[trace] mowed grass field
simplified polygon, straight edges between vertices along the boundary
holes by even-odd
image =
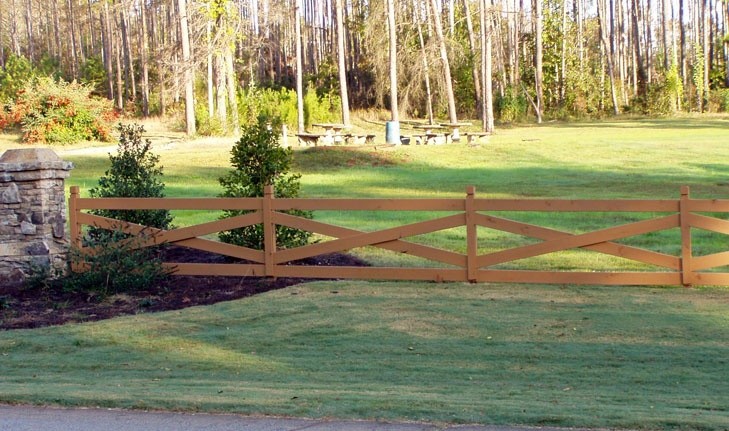
[[[139,315],[102,322],[0,333],[0,402],[233,412],[292,416],[408,420],[450,423],[518,424],[651,429],[729,430],[729,288],[595,287],[498,284],[400,283],[338,281],[309,283],[239,301],[160,314]],[[500,129],[487,144],[472,148],[463,144],[427,147],[295,150],[296,168],[302,175],[303,197],[463,197],[466,185],[475,185],[480,198],[677,198],[680,185],[690,185],[694,197],[729,199],[729,118],[723,117],[560,124]],[[164,165],[169,196],[213,196],[221,191],[216,179],[226,171],[233,138],[190,141],[160,131],[154,146]],[[68,184],[92,188],[107,164],[106,149],[75,147],[57,151],[77,165]],[[344,214],[332,212],[314,215],[318,219],[366,230],[428,218],[429,214]],[[506,215],[574,232],[627,221],[629,216],[610,214],[584,221],[580,214],[566,218],[536,214]],[[602,261],[578,253],[517,265],[566,269],[630,263]],[[451,231],[418,239],[445,248],[458,248],[460,231]],[[377,264],[418,265],[367,249],[360,254]],[[484,250],[524,240],[484,233]],[[639,245],[659,249],[675,232],[635,240]],[[177,226],[218,217],[214,214],[178,213]],[[727,237],[705,237],[706,250],[727,249]],[[0,149],[15,145],[1,140]]]

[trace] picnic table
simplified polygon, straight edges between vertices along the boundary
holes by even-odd
[[[415,129],[422,130],[424,134],[412,136],[419,143],[421,139],[423,144],[433,145],[434,144],[443,144],[448,142],[448,134],[445,130],[446,128],[437,124],[418,124],[412,127]]]
[[[447,123],[441,124],[441,126],[450,130],[451,138],[452,142],[456,142],[460,140],[460,136],[459,129],[466,126],[470,126],[473,124],[466,122],[460,123]]]
[[[342,131],[349,126],[343,124],[335,123],[315,123],[311,125],[315,127],[323,128],[325,137],[324,141],[329,144],[340,143],[343,141],[344,137]]]

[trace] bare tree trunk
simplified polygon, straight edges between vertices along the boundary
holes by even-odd
[[[347,79],[345,58],[346,56],[344,48],[344,36],[345,30],[343,8],[344,10],[343,0],[335,0],[336,18],[336,27],[338,66],[341,105],[342,123],[348,127],[350,124],[349,100],[348,96]]]
[[[193,65],[191,59],[191,49],[189,37],[188,17],[186,0],[178,0],[179,15],[180,21],[180,42],[182,47],[183,63],[184,71],[186,126],[186,132],[188,136],[193,136],[196,132],[194,104],[194,84]]]
[[[431,89],[429,75],[430,71],[427,53],[425,47],[422,29],[418,16],[414,15],[414,21],[417,28],[420,47],[421,49],[424,72],[424,80],[426,92],[426,106],[429,124],[433,124],[434,120]]]
[[[638,96],[643,97],[646,95],[647,85],[648,80],[641,45],[640,28],[638,20],[639,7],[638,0],[632,0],[632,9],[631,13],[632,19],[633,37],[634,53],[636,61],[637,83],[637,92]]]
[[[53,34],[55,41],[54,45],[55,49],[54,55],[60,58],[62,50],[61,45],[60,26],[60,22],[58,8],[58,0],[53,0],[52,3],[53,27]]]
[[[709,30],[711,25],[710,20],[710,13],[707,9],[708,0],[701,1],[702,38],[702,42],[704,58],[704,65],[703,86],[704,94],[698,96],[704,99],[704,101],[708,102],[710,95],[709,75],[711,64],[711,46],[709,36]]]
[[[25,16],[27,37],[28,53],[28,58],[32,63],[35,57],[34,50],[33,20],[32,1],[30,0],[26,0]]]
[[[449,62],[445,40],[443,33],[441,20],[438,11],[436,0],[430,0],[431,4],[432,14],[436,36],[440,47],[440,55],[444,73],[446,94],[448,102],[449,120],[451,124],[457,124],[458,122],[453,88]]]
[[[208,18],[206,24],[207,48],[207,94],[208,116],[211,119],[215,113],[215,100],[214,77],[214,65],[212,37],[212,28],[213,24],[210,15],[210,7],[211,3],[207,3],[207,8]]]
[[[5,69],[5,57],[4,44],[2,41],[4,32],[3,23],[3,14],[4,4],[0,2],[0,69]]]
[[[397,41],[395,23],[395,15],[394,0],[387,0],[387,14],[389,37],[389,59],[390,81],[390,99],[391,121],[395,123],[399,121],[397,74]]]
[[[113,70],[112,61],[112,46],[110,34],[108,10],[108,2],[104,2],[104,8],[102,13],[100,11],[102,40],[103,50],[102,49],[104,68],[107,75],[107,96],[109,100],[114,100],[114,94]]]
[[[146,0],[143,0],[140,5],[141,17],[141,45],[140,60],[142,72],[142,81],[141,85],[142,95],[142,112],[144,117],[148,117],[150,113],[149,108],[149,97],[150,93],[149,88],[149,76],[148,53],[149,46],[148,39],[147,16],[147,11]]]
[[[479,75],[478,69],[476,66],[476,45],[474,32],[469,5],[469,0],[463,0],[464,10],[466,21],[468,34],[470,53],[472,60],[473,58],[474,67],[472,68],[472,72],[474,83],[474,92],[476,104],[477,107],[481,107],[482,103],[481,79]]]
[[[304,133],[305,124],[303,96],[303,62],[301,20],[301,0],[295,0],[295,22],[296,66],[296,81],[297,103],[297,113],[298,133]]]
[[[217,116],[223,126],[227,121],[227,106],[226,104],[227,94],[225,68],[225,60],[222,52],[216,52],[215,57],[215,72],[214,70],[216,89],[216,100]]]
[[[21,55],[20,49],[20,45],[18,37],[17,20],[17,13],[16,0],[11,0],[10,11],[10,17],[9,15],[10,23],[10,34],[12,49],[16,57]]]
[[[123,53],[125,77],[125,90],[124,95],[127,100],[136,101],[136,86],[130,39],[129,34],[129,25],[128,12],[125,6],[122,3],[119,14],[119,19],[121,32]]]
[[[493,133],[494,129],[493,95],[492,82],[492,22],[491,11],[487,4],[487,0],[480,0],[479,7],[481,27],[481,57],[483,89],[481,100],[482,101],[481,108],[482,130],[489,133]]]
[[[237,93],[237,79],[234,66],[233,49],[232,45],[227,45],[225,52],[225,57],[227,81],[228,101],[230,108],[231,126],[233,130],[233,134],[237,137],[240,133],[240,121],[238,112]]]
[[[74,78],[78,78],[79,66],[79,61],[76,48],[77,44],[75,30],[75,25],[74,23],[75,19],[73,9],[73,0],[67,0],[68,12],[69,31],[71,38],[71,52],[72,56],[71,71]]]
[[[668,32],[668,28],[667,30],[669,20],[668,17],[668,12],[669,0],[661,0],[661,32],[663,48],[663,54],[664,58],[663,65],[665,71],[668,71],[670,67],[669,51]]]
[[[563,0],[562,5],[562,31],[561,56],[560,91],[560,103],[564,103],[566,92],[566,71],[567,67],[566,63],[567,41],[567,35],[568,31],[567,24],[567,1]]]
[[[600,41],[605,52],[606,52],[608,72],[610,81],[613,110],[614,115],[619,115],[619,111],[616,91],[614,66],[613,63],[613,58],[607,53],[608,49],[608,45],[605,34],[606,32],[604,18],[606,16],[604,0],[598,0],[597,7],[597,13],[599,29]]]
[[[542,123],[543,97],[543,49],[542,34],[543,30],[542,19],[542,0],[534,0],[535,28],[535,74],[536,96],[536,108],[537,122]]]

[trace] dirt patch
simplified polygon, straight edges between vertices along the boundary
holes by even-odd
[[[214,304],[220,302],[238,299],[275,289],[279,289],[311,280],[295,278],[228,277],[172,276],[168,282],[145,289],[102,298],[87,294],[45,290],[38,288],[32,289],[22,285],[0,286],[0,329],[36,328],[75,322],[95,321],[125,315],[181,309],[194,306]],[[231,263],[225,257],[176,246],[167,251],[165,260],[176,262],[219,263]],[[292,264],[326,266],[367,266],[366,262],[351,255],[336,253],[299,261]]]

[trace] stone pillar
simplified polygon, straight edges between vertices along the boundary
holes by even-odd
[[[64,179],[68,177],[73,163],[61,160],[51,149],[31,148],[8,150],[0,158],[0,284],[22,282],[30,273],[33,266],[54,266],[64,268],[69,244],[65,232],[66,214]]]

